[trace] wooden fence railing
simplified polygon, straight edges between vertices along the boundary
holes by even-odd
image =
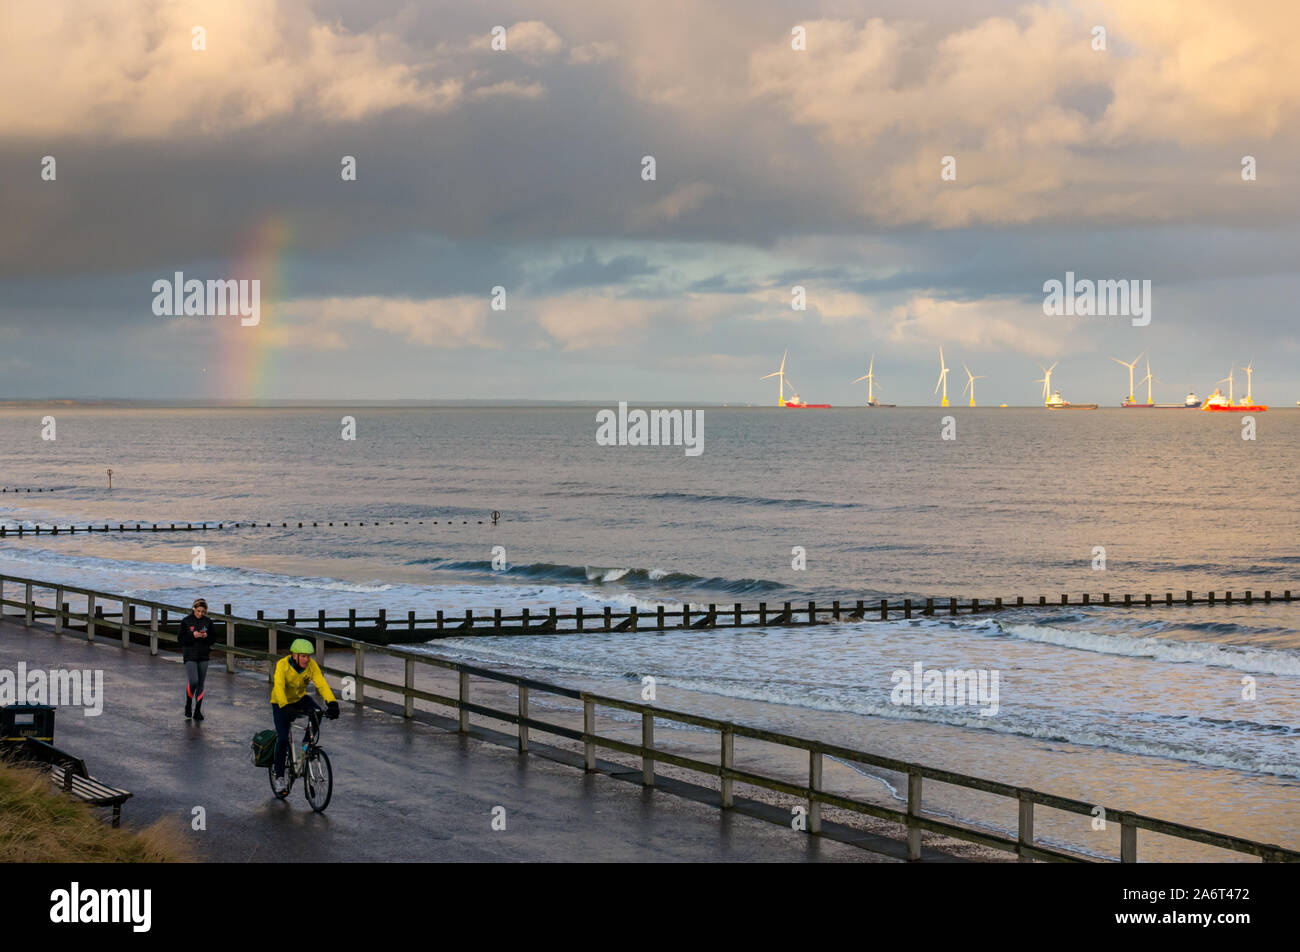
[[[230,674],[237,670],[239,657],[274,661],[287,641],[298,636],[313,640],[323,661],[327,644],[352,652],[352,670],[323,665],[326,673],[354,678],[356,704],[364,704],[367,686],[401,695],[405,717],[413,717],[416,699],[455,709],[461,731],[469,730],[471,714],[517,726],[519,751],[527,752],[531,730],[583,743],[585,770],[595,771],[598,747],[642,759],[642,784],[653,787],[657,762],[720,778],[720,808],[734,807],[734,784],[746,784],[806,800],[808,833],[820,833],[823,804],[897,823],[905,829],[908,859],[921,858],[921,832],[931,832],[1015,853],[1020,860],[1093,861],[1087,854],[1034,842],[1034,812],[1039,806],[1094,818],[1100,805],[724,720],[586,692],[430,655],[263,620],[259,621],[222,613],[210,615],[224,626],[227,642],[212,647],[224,653]],[[0,621],[5,607],[19,608],[22,615],[8,618],[30,627],[48,618],[55,632],[71,631],[70,621],[82,623],[86,639],[94,641],[101,626],[119,634],[123,648],[130,647],[132,635],[147,639],[152,654],[157,654],[159,643],[177,640],[159,627],[161,612],[186,613],[184,607],[52,582],[0,575]],[[1253,856],[1268,862],[1298,862],[1299,851],[1103,806],[1105,817],[1120,824],[1120,862],[1137,862],[1139,829]],[[924,779],[1008,798],[1018,804],[1018,830],[1015,839],[924,813],[922,794]],[[900,810],[824,790],[821,780],[825,757],[896,772],[908,778],[907,808]],[[737,767],[734,741],[739,736],[803,752],[808,757],[808,783],[802,785]],[[719,755],[716,762],[679,755],[653,746],[656,720],[716,731]],[[583,703],[583,730],[540,720],[529,713],[533,691]],[[642,722],[642,743],[632,744],[598,734],[595,717],[600,707],[638,714]],[[518,711],[501,710],[471,701],[471,677],[515,686],[518,691]],[[458,695],[447,696],[414,687],[416,663],[457,673]],[[404,683],[389,682],[366,675],[367,655],[386,656],[404,661]],[[234,626],[266,629],[266,649],[238,647],[233,643]],[[66,593],[85,597],[86,611],[70,612],[63,607]],[[103,602],[118,602],[117,622],[95,616]],[[130,624],[134,609],[148,609],[149,626]],[[54,609],[37,602],[40,591],[54,594]],[[22,587],[21,600],[4,596],[10,585]]]

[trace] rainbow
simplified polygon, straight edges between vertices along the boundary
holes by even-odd
[[[272,216],[259,222],[243,235],[227,278],[259,280],[261,319],[259,325],[246,327],[236,321],[223,323],[217,379],[210,388],[224,399],[259,400],[275,395],[274,353],[276,349],[276,305],[286,297],[288,288],[286,250],[290,246],[293,233],[292,223],[285,216]]]

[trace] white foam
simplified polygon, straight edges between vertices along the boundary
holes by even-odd
[[[996,626],[1004,632],[1018,639],[1086,651],[1131,657],[1149,657],[1157,660],[1178,663],[1192,663],[1222,667],[1253,673],[1300,676],[1300,654],[1283,650],[1231,646],[1129,635],[1112,635],[1027,624],[1004,623]]]

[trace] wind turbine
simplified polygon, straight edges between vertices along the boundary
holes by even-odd
[[[963,363],[963,368],[966,372],[969,378],[968,383],[963,390],[963,395],[968,388],[970,392],[970,407],[975,407],[974,381],[978,379],[986,379],[986,375],[975,376],[971,374],[968,367]]]
[[[1248,391],[1246,397],[1246,404],[1253,406],[1252,385],[1253,362],[1253,358],[1246,368],[1243,368],[1247,374],[1248,378]]]
[[[1125,366],[1129,369],[1130,382],[1128,400],[1129,403],[1135,403],[1134,388],[1134,375],[1136,363],[1142,358],[1143,354],[1141,352],[1131,363],[1123,361],[1118,358],[1112,357],[1108,358],[1119,364]]]
[[[1223,378],[1216,382],[1216,384],[1220,384],[1224,382],[1229,382],[1229,403],[1233,403],[1233,373],[1236,369],[1234,365],[1230,370],[1230,374],[1228,378]]]
[[[1148,390],[1148,395],[1147,406],[1154,406],[1152,390],[1152,382],[1163,382],[1153,377],[1150,371],[1149,356],[1146,361],[1146,376],[1138,383],[1146,382]]]
[[[940,356],[941,370],[935,390],[936,395],[942,385],[943,393],[941,407],[948,407],[949,403],[946,390],[946,378],[949,371],[945,364],[941,345],[940,348]]]
[[[784,353],[779,370],[759,378],[762,379],[768,379],[775,376],[779,378],[780,385],[778,406],[785,406],[784,389],[785,377],[784,368],[788,352],[788,348]]]
[[[1045,377],[1034,381],[1043,383],[1042,398],[1046,407],[1051,391],[1051,374],[1059,362],[1053,363],[1050,368],[1044,367],[1040,363],[1040,368],[1044,371]]]
[[[867,379],[869,385],[868,406],[874,406],[876,402],[874,398],[874,392],[873,388],[874,380],[874,375],[873,371],[874,365],[874,352],[870,362],[868,374],[856,379],[854,383],[860,382]]]

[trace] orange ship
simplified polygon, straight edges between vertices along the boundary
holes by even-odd
[[[1229,383],[1229,394],[1225,397],[1217,387],[1212,394],[1202,403],[1201,410],[1212,412],[1263,412],[1269,409],[1268,405],[1262,405],[1254,404],[1252,397],[1252,384],[1253,362],[1245,368],[1248,376],[1248,393],[1239,403],[1233,401],[1232,393],[1233,383],[1233,374],[1230,370],[1230,376],[1224,380]]]

